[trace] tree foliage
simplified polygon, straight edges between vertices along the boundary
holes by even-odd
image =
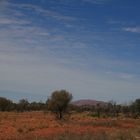
[[[52,112],[56,114],[56,116],[60,119],[62,119],[64,114],[67,112],[68,106],[70,102],[72,99],[72,93],[71,95],[68,91],[64,90],[59,90],[61,91],[54,91],[51,96],[48,100],[48,109],[52,111]]]
[[[12,106],[12,101],[3,97],[0,97],[0,111],[9,111],[13,108],[11,108]]]

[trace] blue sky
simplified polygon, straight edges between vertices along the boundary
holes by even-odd
[[[139,16],[140,10],[140,0],[66,0],[1,0],[0,3],[0,95],[15,100],[22,98],[27,98],[30,100],[46,100],[47,98],[54,90],[65,89],[69,91],[73,94],[75,100],[80,99],[92,99],[108,101],[110,100],[114,100],[118,102],[125,102],[133,100],[140,97],[140,45],[140,20]]]

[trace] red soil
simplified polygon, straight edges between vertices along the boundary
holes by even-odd
[[[80,114],[72,115],[70,119],[67,121],[57,121],[53,116],[49,114],[45,114],[42,112],[36,112],[16,113],[2,113],[1,111],[0,116],[0,140],[6,140],[11,138],[16,139],[20,137],[33,137],[31,136],[38,137],[48,137],[52,135],[56,135],[66,133],[80,134],[84,134],[88,132],[92,133],[109,132],[116,131],[122,129],[129,129],[134,128],[138,126],[140,126],[139,120],[127,119],[118,119],[114,120],[109,118],[101,119],[96,119],[88,116],[84,116]]]

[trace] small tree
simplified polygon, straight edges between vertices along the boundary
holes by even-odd
[[[140,99],[136,99],[135,102],[136,110],[139,115],[140,115]]]
[[[98,118],[100,118],[102,109],[100,103],[97,103],[96,108]]]
[[[60,119],[62,119],[64,114],[67,112],[68,106],[70,102],[72,99],[72,93],[71,95],[68,91],[64,90],[59,90],[61,91],[54,91],[51,96],[48,100],[48,109],[51,111],[56,114],[56,116]]]
[[[24,111],[28,111],[29,103],[27,99],[23,99],[19,100],[19,103],[17,105],[18,112],[19,111],[23,112]]]
[[[10,111],[11,109],[12,104],[13,104],[11,100],[9,100],[3,97],[0,97],[0,111]]]

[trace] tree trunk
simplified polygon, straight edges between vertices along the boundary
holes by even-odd
[[[62,111],[59,111],[59,118],[61,121],[62,117]]]

